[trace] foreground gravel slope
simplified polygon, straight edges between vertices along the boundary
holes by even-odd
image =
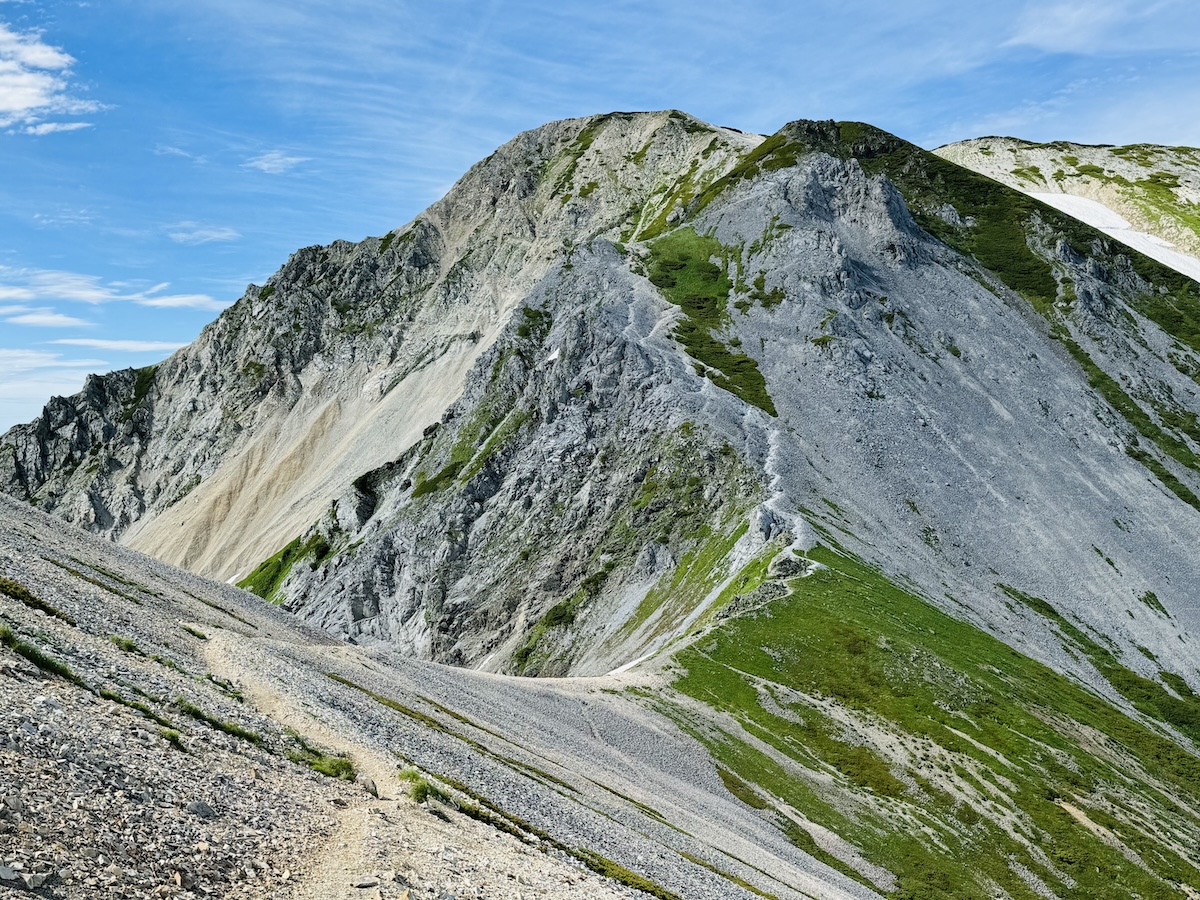
[[[230,896],[249,897],[629,897],[649,890],[662,897],[864,897],[872,893],[797,851],[767,822],[726,792],[705,753],[668,723],[627,699],[631,681],[536,682],[461,672],[336,641],[235,589],[212,583],[81,533],[0,495],[0,622],[7,646],[0,650],[0,803],[0,886],[56,897]],[[360,783],[330,779],[286,758],[305,747],[349,755]],[[419,807],[396,775],[410,763],[435,787],[434,799]]]

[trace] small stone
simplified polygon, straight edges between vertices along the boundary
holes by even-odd
[[[16,880],[18,876],[15,870],[8,866],[0,866],[0,880],[11,881]]]
[[[187,812],[196,815],[201,818],[208,819],[212,819],[217,817],[216,811],[208,804],[204,801],[200,800],[196,800],[188,803],[185,808]]]
[[[367,876],[356,879],[352,882],[352,886],[359,889],[365,889],[378,886],[379,882],[376,878]]]
[[[363,787],[366,792],[377,798],[379,796],[376,784],[371,777],[364,775],[359,775],[358,780],[359,784]]]

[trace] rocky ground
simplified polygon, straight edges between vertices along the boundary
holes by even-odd
[[[42,897],[518,898],[697,897],[863,897],[871,892],[798,852],[771,825],[725,792],[706,756],[668,724],[622,698],[631,677],[538,683],[448,669],[337,641],[242,592],[200,579],[86,535],[0,495],[0,835],[0,889]],[[353,781],[318,774],[344,758],[354,765]]]

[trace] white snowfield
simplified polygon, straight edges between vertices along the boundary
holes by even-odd
[[[1200,282],[1200,259],[1178,251],[1172,244],[1154,235],[1134,230],[1129,222],[1116,212],[1096,200],[1067,194],[1057,193],[1029,192],[1030,196],[1078,219],[1136,250]]]

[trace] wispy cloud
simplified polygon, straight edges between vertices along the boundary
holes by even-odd
[[[203,164],[207,162],[207,157],[203,155],[194,154],[174,145],[158,144],[153,151],[156,155],[165,156],[176,156],[193,161],[198,164]]]
[[[96,216],[88,209],[68,209],[64,208],[56,213],[34,213],[33,220],[42,226],[83,225],[88,225],[94,223]]]
[[[143,296],[135,298],[134,302],[144,306],[162,308],[186,308],[211,311],[222,311],[232,304],[220,301],[203,294],[178,294],[153,297],[147,297]]]
[[[0,299],[49,302],[65,301],[95,304],[118,302],[129,302],[149,307],[168,308],[186,308],[219,312],[231,304],[204,294],[193,293],[163,294],[171,285],[165,282],[144,290],[129,290],[128,284],[106,283],[96,276],[53,270],[28,270],[0,267]],[[4,308],[0,306],[0,315],[4,314]]]
[[[1030,2],[1018,18],[1015,30],[1005,46],[1027,46],[1050,53],[1099,54],[1127,54],[1151,50],[1196,49],[1200,44],[1200,10],[1194,0],[1060,0],[1054,3]]]
[[[23,326],[56,328],[65,327],[90,327],[93,323],[82,319],[58,313],[50,308],[40,308],[28,309],[20,307],[9,307],[13,314],[0,312],[4,317],[4,323]]]
[[[26,134],[40,136],[55,133],[76,131],[87,128],[93,127],[93,123],[87,122],[47,122],[39,124],[26,126],[22,131]]]
[[[96,349],[120,352],[172,352],[184,346],[184,343],[159,341],[80,338],[65,338],[47,342],[52,344],[88,347]]]
[[[37,31],[19,32],[0,21],[0,127],[33,135],[43,135],[59,131],[70,131],[88,127],[88,123],[45,121],[50,116],[77,115],[95,112],[102,108],[99,103],[76,96],[76,87],[70,80],[70,70],[75,60],[62,49],[46,43]]]
[[[237,240],[241,237],[241,233],[230,227],[203,226],[193,222],[181,222],[167,227],[168,236],[177,243],[188,245],[197,245],[212,242],[220,242]]]
[[[291,156],[280,150],[272,150],[263,153],[246,161],[242,167],[255,169],[268,174],[283,174],[301,163],[308,161],[310,157]]]

